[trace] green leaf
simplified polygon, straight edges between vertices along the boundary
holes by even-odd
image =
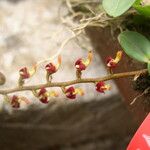
[[[140,4],[142,0],[136,0],[134,4],[133,5],[133,6],[137,5],[141,5]]]
[[[136,0],[103,0],[102,4],[103,6],[103,7],[107,13],[111,16],[115,17],[119,16],[129,9],[134,3]]]
[[[134,8],[141,14],[147,17],[150,17],[150,5],[146,6],[139,5],[135,5]]]
[[[125,31],[121,33],[118,38],[119,40],[119,42],[126,53],[131,57],[139,61],[148,63],[149,61],[150,63],[150,41],[145,37],[139,33],[131,31]]]
[[[148,72],[150,75],[150,63],[148,63]]]

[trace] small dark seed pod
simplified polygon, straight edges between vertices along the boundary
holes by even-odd
[[[5,76],[0,72],[0,85],[1,85],[5,84],[6,80]]]

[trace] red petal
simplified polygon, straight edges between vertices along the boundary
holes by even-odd
[[[18,100],[19,100],[18,96],[14,95],[11,100],[11,106],[14,108],[19,108],[20,106],[20,104]]]
[[[41,88],[38,94],[39,96],[43,95],[48,91],[44,88],[45,87]]]
[[[85,63],[84,65],[81,58],[77,60],[75,64],[76,69],[80,70],[81,71],[86,69]],[[78,67],[77,68],[77,66],[78,66]]]
[[[68,90],[67,88],[65,92],[66,92],[66,97],[71,99],[75,99],[76,98],[76,94],[74,94],[75,90],[75,88],[71,86],[70,88],[69,86]]]
[[[20,72],[20,76],[24,79],[26,79],[30,77],[29,72],[28,74],[28,70],[25,66],[24,68],[20,69],[19,74]]]
[[[55,66],[51,63],[50,63],[46,65],[45,68],[47,72],[51,74],[56,72],[57,71]]]
[[[47,104],[49,102],[47,97],[42,97],[44,98],[40,98],[40,101],[45,104]]]

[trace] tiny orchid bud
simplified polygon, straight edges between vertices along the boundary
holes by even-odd
[[[13,97],[11,99],[11,106],[14,108],[20,108],[19,97],[15,95],[13,95]]]
[[[26,104],[30,104],[30,102],[26,97],[13,95],[12,99],[11,97],[11,102],[10,102],[12,107],[18,109],[16,108],[20,108],[21,101],[22,102],[24,102]]]
[[[68,87],[70,88],[66,89],[65,93],[67,98],[74,99],[76,98],[75,89],[74,87]]]
[[[30,77],[28,70],[25,66],[24,68],[20,69],[19,73],[22,78],[22,79],[26,79]]]
[[[23,79],[27,79],[33,76],[36,72],[36,70],[37,66],[35,65],[29,69],[26,67],[23,68],[19,70],[20,77]]]
[[[104,92],[111,89],[111,87],[108,83],[107,85],[102,81],[101,81],[97,83],[96,86],[96,91],[100,92],[101,93],[106,93]]]
[[[58,63],[56,65],[52,63],[47,64],[45,67],[46,70],[49,75],[50,73],[50,75],[56,72],[57,72],[57,71],[59,68],[61,64],[61,56],[58,56]]]
[[[47,104],[49,101],[49,97],[58,97],[58,93],[57,93],[54,91],[47,91],[46,88],[45,89],[44,87],[40,89],[37,96],[41,102]]]
[[[70,87],[66,89],[65,90],[66,97],[70,99],[75,99],[77,94],[82,95],[80,96],[84,95],[84,93],[82,89],[78,88],[75,89],[72,85],[71,87]]]
[[[75,66],[78,71],[82,71],[86,69],[89,65],[91,63],[92,59],[93,56],[92,51],[89,51],[87,59],[81,59],[83,58],[78,59],[75,63]]]
[[[107,67],[111,69],[116,67],[120,60],[121,60],[122,56],[122,51],[118,51],[116,55],[116,57],[114,60],[112,57],[108,57],[106,61],[107,63]]]
[[[44,87],[40,89],[38,93],[39,100],[43,103],[47,104],[49,102],[46,88],[44,88]]]

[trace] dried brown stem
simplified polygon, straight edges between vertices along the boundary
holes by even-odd
[[[147,68],[142,70],[135,71],[129,72],[119,73],[115,74],[111,74],[107,76],[103,77],[95,78],[88,78],[78,79],[70,81],[64,82],[54,82],[50,83],[42,84],[27,86],[12,88],[13,89],[0,90],[0,94],[2,95],[6,95],[8,94],[17,92],[22,91],[30,91],[37,90],[43,87],[47,88],[52,87],[64,87],[76,84],[83,83],[95,83],[101,81],[106,81],[114,79],[122,78],[127,77],[134,76],[138,74],[144,74],[148,72]]]

